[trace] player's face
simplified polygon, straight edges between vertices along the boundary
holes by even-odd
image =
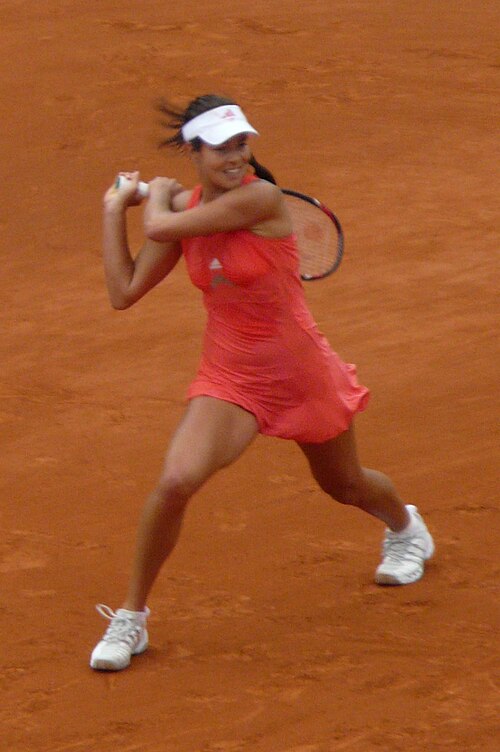
[[[210,146],[204,143],[199,152],[193,152],[193,157],[196,163],[202,182],[211,184],[220,190],[229,190],[239,186],[247,173],[251,152],[248,142],[248,134],[240,134],[217,146]]]

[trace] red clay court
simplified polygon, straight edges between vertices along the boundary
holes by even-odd
[[[0,565],[2,596],[2,750],[23,752],[497,752],[500,742],[499,716],[498,301],[498,2],[313,1],[299,5],[280,0],[204,3],[3,0],[0,10],[2,214],[1,524]],[[318,196],[340,215],[346,235],[346,259],[333,278],[306,287],[311,309],[337,353],[358,365],[360,380],[372,389],[372,405],[356,422],[362,462],[391,474],[404,498],[420,506],[437,541],[437,554],[420,583],[383,590],[372,583],[383,529],[356,511],[332,504],[312,483],[300,452],[293,444],[260,437],[235,466],[216,477],[193,501],[180,544],[151,598],[151,649],[120,675],[102,675],[87,667],[90,651],[106,625],[93,609],[98,601],[117,607],[126,581],[139,511],[158,474],[168,438],[183,409],[184,394],[196,366],[205,313],[181,263],[173,275],[129,312],[113,312],[108,304],[100,256],[101,196],[119,169],[140,169],[143,179],[169,173],[189,185],[195,180],[188,161],[155,147],[162,134],[151,104],[160,95],[180,102],[211,91],[236,97],[261,133],[254,152],[285,186]],[[135,209],[131,228],[139,243],[141,211]]]

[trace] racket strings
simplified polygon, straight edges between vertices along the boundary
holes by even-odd
[[[297,243],[300,253],[300,275],[305,279],[320,277],[328,273],[336,261],[338,248],[338,237],[336,228],[330,217],[318,207],[292,196],[286,196],[287,207],[291,216],[294,234],[297,238]]]

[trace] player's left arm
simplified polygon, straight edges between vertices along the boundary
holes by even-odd
[[[263,223],[283,218],[285,222],[287,218],[282,195],[278,187],[266,181],[255,181],[228,191],[212,201],[184,211],[177,211],[176,196],[172,197],[172,192],[176,190],[176,182],[168,178],[157,178],[150,183],[150,197],[144,212],[144,230],[147,237],[158,242],[177,241],[183,238],[208,235],[220,232],[228,232],[243,229],[252,229]]]

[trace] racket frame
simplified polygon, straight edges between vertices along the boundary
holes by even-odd
[[[330,266],[325,271],[320,274],[310,275],[300,273],[302,281],[315,281],[323,279],[334,273],[339,267],[343,257],[344,251],[344,233],[340,222],[337,216],[327,206],[317,199],[301,192],[291,189],[281,188],[282,193],[286,196],[289,196],[300,199],[314,206],[323,212],[335,226],[337,233],[337,248],[336,255]]]

